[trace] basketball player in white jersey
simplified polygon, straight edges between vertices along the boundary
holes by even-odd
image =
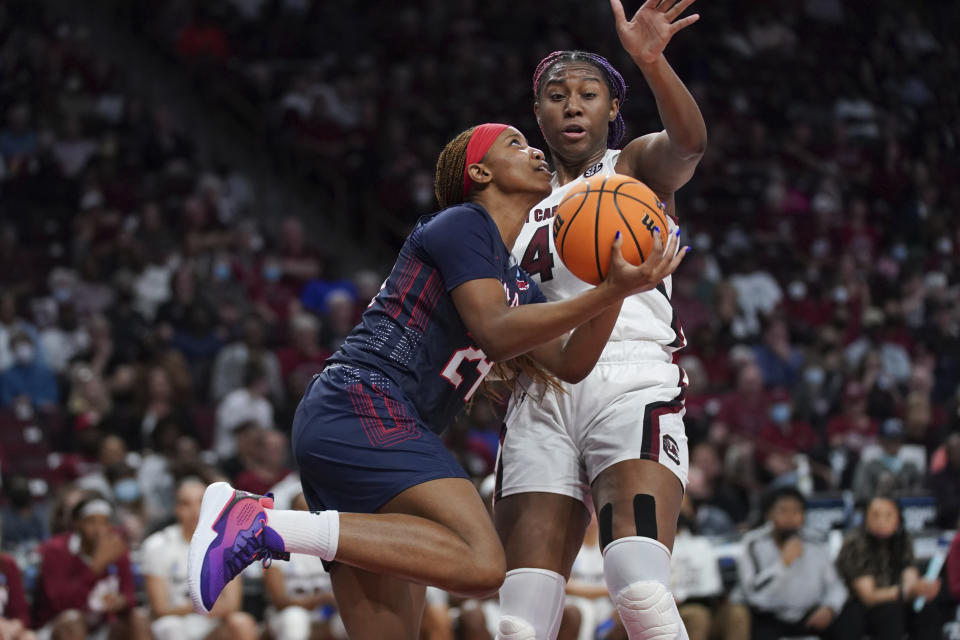
[[[495,519],[506,553],[508,574],[500,592],[501,616],[497,638],[504,640],[555,639],[563,609],[565,583],[587,527],[591,499],[597,513],[607,586],[631,640],[688,638],[669,589],[671,550],[687,475],[688,455],[683,423],[685,375],[673,362],[672,353],[686,344],[670,302],[672,283],[668,276],[658,288],[626,299],[607,347],[592,373],[579,384],[563,384],[565,394],[530,385],[512,400],[506,416],[499,459]],[[706,147],[706,127],[696,102],[662,55],[673,34],[698,20],[698,16],[679,17],[694,0],[647,0],[629,21],[619,0],[611,0],[620,42],[638,66],[655,97],[664,130],[636,138],[619,149],[625,128],[619,109],[625,97],[626,82],[606,60],[597,54],[567,51],[553,53],[541,62],[534,75],[535,111],[554,166],[553,193],[531,210],[512,252],[551,300],[566,298],[590,286],[573,276],[555,255],[552,224],[556,206],[576,183],[595,174],[625,174],[645,182],[665,203],[667,214],[674,215],[674,192],[690,179]],[[679,233],[673,221],[669,232]]]
[[[149,536],[143,543],[142,552],[146,595],[152,619],[151,630],[155,640],[255,640],[259,635],[255,620],[241,609],[243,586],[240,580],[230,584],[221,595],[210,616],[196,614],[190,602],[187,584],[187,559],[190,540],[196,528],[206,484],[195,478],[188,478],[181,482],[176,490],[175,513],[177,522]]]

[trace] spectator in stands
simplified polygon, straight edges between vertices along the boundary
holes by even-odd
[[[739,439],[750,441],[754,439],[764,426],[768,423],[771,401],[769,393],[765,390],[763,374],[760,368],[751,360],[742,364],[737,374],[736,388],[723,397],[720,408],[713,422],[711,438],[721,442]]]
[[[798,381],[804,361],[804,356],[801,350],[791,345],[789,327],[785,319],[778,317],[773,317],[767,323],[763,336],[763,340],[753,348],[753,352],[756,364],[761,369],[765,385],[769,388],[781,387],[786,388],[793,388]]]
[[[255,620],[241,609],[243,589],[242,578],[233,582],[223,591],[209,618],[196,614],[190,601],[187,586],[187,560],[189,545],[198,520],[201,502],[206,484],[195,478],[186,478],[177,487],[175,508],[176,522],[148,537],[143,544],[143,569],[147,602],[152,620],[150,625],[154,640],[254,640],[259,636]],[[293,636],[277,635],[278,640]]]
[[[56,323],[42,330],[40,334],[40,340],[46,363],[55,374],[61,374],[65,372],[68,364],[75,356],[88,348],[90,339],[87,329],[79,323],[74,305],[67,300],[58,304]]]
[[[41,562],[37,589],[36,616],[38,625],[48,625],[55,637],[61,628],[82,625],[86,633],[96,633],[107,629],[111,634],[135,640],[148,639],[150,635],[146,617],[136,608],[135,587],[126,543],[111,524],[112,506],[102,497],[92,496],[81,500],[72,510],[73,530],[50,539],[39,548]]]
[[[875,497],[868,503],[863,527],[849,534],[845,540],[836,561],[838,570],[852,592],[865,617],[866,630],[874,640],[899,640],[907,633],[912,640],[927,640],[941,637],[942,621],[938,610],[932,603],[940,590],[940,579],[928,580],[921,578],[914,562],[913,541],[902,525],[902,518],[897,504],[888,497]],[[919,613],[914,611],[914,600],[919,597],[926,597],[927,603]]]
[[[193,424],[188,411],[189,398],[185,398],[183,393],[179,393],[174,388],[170,373],[164,366],[156,365],[149,368],[144,377],[142,399],[139,408],[137,431],[132,437],[138,449],[153,440],[153,434],[157,424],[163,420],[173,420],[179,425],[184,433],[192,432]]]
[[[945,444],[946,464],[944,468],[930,477],[929,485],[935,499],[937,507],[936,526],[945,529],[953,529],[958,528],[960,515],[960,433],[952,433],[947,439]],[[960,590],[954,592],[960,598]]]
[[[762,428],[757,438],[757,452],[760,468],[765,475],[775,481],[794,473],[796,469],[796,454],[810,455],[818,446],[818,437],[811,425],[795,416],[789,393],[781,389],[773,392],[768,424]]]
[[[828,443],[831,448],[840,448],[859,454],[867,444],[871,444],[876,440],[878,425],[866,412],[867,405],[866,392],[862,385],[856,381],[851,381],[845,386],[843,400],[843,413],[835,416],[828,421],[826,429]]]
[[[24,101],[11,106],[7,112],[7,126],[0,131],[0,155],[4,158],[7,175],[16,176],[32,171],[31,163],[40,149],[38,133],[30,126],[30,107]]]
[[[881,423],[879,431],[880,454],[875,458],[860,461],[855,472],[853,483],[853,490],[855,501],[860,504],[865,504],[877,495],[897,496],[920,490],[923,484],[923,475],[914,463],[898,455],[903,444],[904,434],[903,422],[898,418],[888,418]]]
[[[221,459],[228,459],[236,450],[233,434],[234,429],[243,422],[254,420],[262,428],[273,428],[273,407],[266,398],[269,384],[265,369],[258,360],[249,360],[243,369],[243,386],[227,394],[217,407],[215,428],[214,449]]]
[[[321,276],[323,271],[323,265],[320,253],[306,244],[302,222],[297,217],[287,217],[282,221],[279,249],[280,266],[282,271],[282,280],[296,291],[300,291],[307,282]]]
[[[329,575],[318,557],[301,554],[292,554],[289,562],[277,563],[264,571],[263,584],[269,608],[266,616],[268,627],[275,638],[287,640],[324,640],[344,637],[342,627],[336,616],[336,606]],[[291,509],[307,511],[308,507],[302,493],[293,498]]]
[[[781,487],[766,495],[762,506],[767,523],[743,536],[743,551],[738,563],[739,582],[752,615],[752,639],[757,640],[775,640],[784,635],[813,636],[824,638],[848,639],[858,637],[858,621],[852,609],[845,606],[849,595],[832,562],[827,546],[803,530],[805,519],[805,498],[794,487]]]
[[[695,506],[691,497],[685,493],[678,522],[678,528],[671,556],[671,588],[690,640],[740,640],[750,637],[750,612],[743,604],[731,602],[725,597],[720,569],[713,542],[697,533]]]
[[[54,374],[38,353],[35,342],[26,332],[17,331],[10,336],[9,344],[13,357],[13,364],[0,373],[0,407],[10,407],[24,402],[30,409],[51,410],[55,409],[59,394]]]
[[[17,564],[13,557],[0,552],[0,637],[4,640],[36,640],[36,636],[30,630],[31,624],[29,608],[24,590],[21,573]]]
[[[723,466],[717,449],[712,443],[703,442],[696,445],[691,452],[690,470],[687,491],[696,504],[696,520],[698,528],[704,535],[725,535],[733,532],[736,525],[746,520],[749,508],[748,496],[727,481],[723,475]]]
[[[288,460],[290,449],[287,435],[273,429],[267,429],[262,431],[259,444],[254,453],[254,462],[250,468],[237,474],[236,479],[236,487],[243,490],[260,495],[266,494],[274,486],[291,473],[290,466]]]
[[[252,361],[258,361],[264,369],[270,398],[276,403],[282,402],[284,398],[284,391],[279,363],[276,356],[266,348],[263,322],[256,316],[252,315],[247,317],[243,324],[243,333],[242,340],[230,344],[221,349],[215,360],[211,381],[211,398],[218,403],[231,392],[244,386],[243,374],[245,365]]]
[[[289,329],[290,346],[277,349],[277,357],[288,397],[299,398],[312,376],[322,370],[324,364],[331,353],[319,345],[320,326],[317,317],[308,312],[300,312],[290,317]]]
[[[32,545],[47,539],[47,525],[39,511],[31,493],[28,477],[22,476],[9,476],[4,483],[4,492],[9,502],[0,509],[0,540],[2,544],[0,548],[7,549],[12,549],[26,545]]]
[[[256,466],[265,429],[255,420],[246,420],[234,427],[232,437],[235,444],[235,450],[233,455],[225,459],[221,458],[219,462],[219,467],[231,481],[235,482],[239,475],[252,469]]]

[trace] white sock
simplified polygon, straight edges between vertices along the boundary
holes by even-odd
[[[271,528],[282,538],[286,552],[307,554],[317,556],[326,561],[333,561],[337,551],[339,539],[339,512],[331,510],[316,512],[265,509],[267,516],[267,525]]]

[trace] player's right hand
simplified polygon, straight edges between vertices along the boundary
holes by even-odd
[[[677,251],[679,240],[678,233],[671,233],[666,248],[664,248],[659,228],[655,228],[653,235],[653,251],[639,267],[626,261],[622,253],[623,233],[618,233],[612,245],[611,260],[606,279],[604,283],[613,288],[621,298],[653,289],[666,277],[674,272],[684,258],[690,247],[685,247]]]

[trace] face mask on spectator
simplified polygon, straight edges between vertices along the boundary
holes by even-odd
[[[131,503],[136,501],[140,496],[140,490],[138,482],[133,478],[125,478],[118,481],[114,486],[114,495],[117,501],[121,503]]]
[[[219,281],[224,281],[229,279],[231,275],[231,269],[229,263],[219,262],[215,264],[213,272],[215,279]]]
[[[789,403],[775,403],[770,410],[770,416],[772,421],[779,425],[786,425],[790,419],[791,408]]]
[[[834,301],[838,304],[844,304],[849,300],[849,295],[845,286],[839,286],[834,289],[833,293],[833,297]]]
[[[800,281],[795,281],[790,283],[788,290],[789,297],[795,300],[799,300],[805,298],[807,293],[807,288],[804,282]]]
[[[267,281],[271,282],[275,282],[279,280],[281,276],[281,270],[279,266],[275,264],[267,263],[263,268],[263,276]]]
[[[20,342],[13,348],[15,361],[20,364],[28,364],[34,361],[34,348],[31,344],[24,342]]]
[[[895,474],[900,472],[903,466],[903,460],[897,455],[884,452],[880,457],[880,460],[886,469]]]
[[[907,247],[903,244],[895,244],[891,249],[891,256],[898,262],[903,262],[907,259],[908,255],[908,251]]]
[[[823,384],[825,377],[824,371],[819,367],[810,367],[804,371],[804,377],[807,384],[812,387],[818,387]]]

